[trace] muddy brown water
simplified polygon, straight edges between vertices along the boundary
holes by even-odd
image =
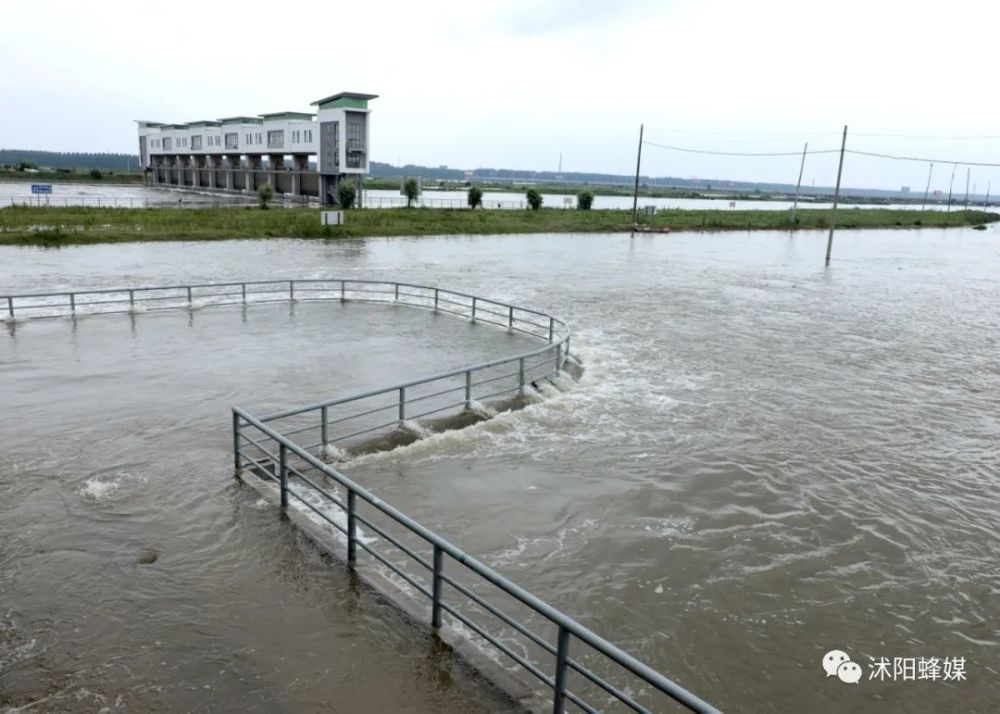
[[[54,250],[0,247],[0,292],[258,278],[347,276],[436,284],[542,308],[568,319],[587,369],[576,388],[515,413],[350,463],[349,475],[557,607],[727,711],[995,711],[1000,695],[1000,498],[1000,366],[1000,233],[989,231],[869,231],[838,234],[832,268],[822,268],[825,234],[801,233],[461,237],[327,242],[282,241],[94,246]],[[312,395],[436,371],[523,344],[502,333],[404,308],[298,305],[139,315],[22,323],[0,336],[0,705],[40,710],[497,711],[505,702],[435,651],[430,637],[372,599],[359,600],[339,567],[325,559],[232,478],[227,408],[234,403],[260,409],[310,401]],[[965,681],[869,679],[869,663],[880,658],[965,658]],[[856,686],[825,676],[821,658],[831,649],[844,650],[864,669]]]

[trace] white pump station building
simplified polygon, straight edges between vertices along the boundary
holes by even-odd
[[[263,183],[270,183],[277,194],[318,198],[323,205],[335,202],[335,187],[345,179],[359,182],[369,171],[369,102],[378,95],[343,92],[312,102],[316,113],[291,111],[172,124],[137,120],[140,159],[150,185],[186,188],[204,191],[255,192]]]

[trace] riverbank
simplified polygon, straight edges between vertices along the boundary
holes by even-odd
[[[10,207],[0,210],[0,244],[49,245],[170,240],[212,240],[281,237],[296,238],[332,238],[440,235],[619,232],[632,229],[631,211],[542,209],[538,211],[522,210],[375,209],[347,211],[343,226],[322,226],[317,209],[206,208],[202,209],[125,209],[66,207]],[[664,210],[651,217],[641,217],[645,229],[682,231],[828,229],[830,210],[799,209],[793,226],[786,211],[686,210]],[[956,212],[867,209],[841,209],[836,216],[838,228],[893,228],[973,226],[1000,220],[1000,214],[975,211]]]
[[[145,185],[143,172],[109,171],[99,171],[93,174],[91,170],[40,170],[26,171],[4,170],[0,169],[0,181],[14,181],[30,183],[91,183],[111,186],[118,185],[140,186]]]

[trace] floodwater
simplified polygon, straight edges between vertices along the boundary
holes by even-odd
[[[552,311],[569,322],[586,372],[575,388],[512,414],[344,465],[345,473],[562,610],[726,711],[993,712],[1000,697],[1000,458],[996,446],[1000,432],[1000,231],[841,231],[830,269],[823,268],[824,233],[500,236],[312,242],[292,240],[0,249],[0,292],[261,278],[354,277],[436,284]],[[127,709],[416,711],[501,710],[505,704],[456,666],[433,656],[429,638],[369,598],[358,604],[339,565],[328,563],[231,476],[229,405],[261,410],[442,369],[523,344],[502,332],[404,308],[316,303],[248,307],[21,323],[0,337],[0,704],[63,710]],[[870,662],[895,659],[964,661],[964,679],[891,680],[870,679]],[[823,656],[843,649],[863,670],[854,686],[823,673]]]
[[[32,196],[30,182],[0,181],[0,207],[13,203],[21,204],[30,199],[41,205],[71,205],[134,207],[182,202],[191,205],[238,198],[237,196],[168,188],[152,188],[138,185],[52,183],[53,193],[49,196]],[[718,210],[791,210],[793,203],[789,201],[669,198],[640,197],[639,207],[654,206],[658,209]],[[422,193],[421,202],[431,208],[463,208],[467,206],[466,191],[428,189]],[[488,209],[518,209],[527,207],[524,193],[484,191],[483,206]],[[375,208],[405,205],[405,199],[398,190],[369,189],[365,191],[366,206]],[[632,197],[617,195],[595,195],[593,209],[632,210]],[[576,208],[575,195],[542,194],[545,207]],[[842,204],[843,209],[858,208],[872,208],[914,210],[920,205],[910,204],[852,204]],[[799,204],[800,208],[829,209],[833,204],[825,201],[802,200]],[[927,210],[946,210],[947,205],[927,204]]]
[[[639,209],[654,205],[658,210],[666,209],[707,210],[790,210],[794,203],[789,200],[771,200],[649,197],[639,196]],[[454,207],[461,208],[467,206],[467,195],[465,191],[428,189],[423,192],[420,200],[429,207]],[[486,208],[526,208],[525,194],[516,192],[484,191],[482,205]],[[368,207],[388,207],[396,205],[405,205],[405,199],[398,190],[365,190],[365,195]],[[594,198],[593,209],[632,210],[633,197],[624,195],[598,195]],[[576,195],[542,193],[544,207],[576,208]],[[844,208],[869,208],[916,210],[920,208],[919,204],[850,204],[840,204]],[[814,200],[800,200],[799,208],[828,209],[832,207],[832,201]],[[927,210],[947,210],[947,205],[927,204]]]
[[[0,181],[0,208],[8,205],[29,203],[33,205],[108,207],[138,208],[179,204],[197,205],[201,203],[211,203],[233,199],[237,197],[165,188],[153,188],[138,184],[115,184],[113,177],[107,177],[106,182],[80,183],[58,182],[42,179],[35,181]],[[47,195],[32,195],[31,187],[33,183],[52,185],[52,193]]]

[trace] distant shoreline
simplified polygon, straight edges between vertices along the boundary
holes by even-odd
[[[124,242],[284,238],[325,239],[400,236],[623,232],[634,230],[630,211],[555,209],[528,210],[410,209],[354,209],[346,212],[343,226],[321,226],[319,210],[307,208],[168,208],[134,209],[17,206],[0,209],[0,244],[52,246]],[[791,225],[789,211],[747,210],[661,210],[651,217],[643,217],[639,229],[652,232],[683,231],[811,230],[829,228],[830,210],[802,208],[798,211],[795,225]],[[934,211],[842,208],[837,215],[837,227],[844,229],[978,226],[1000,220],[1000,214],[977,211]]]

